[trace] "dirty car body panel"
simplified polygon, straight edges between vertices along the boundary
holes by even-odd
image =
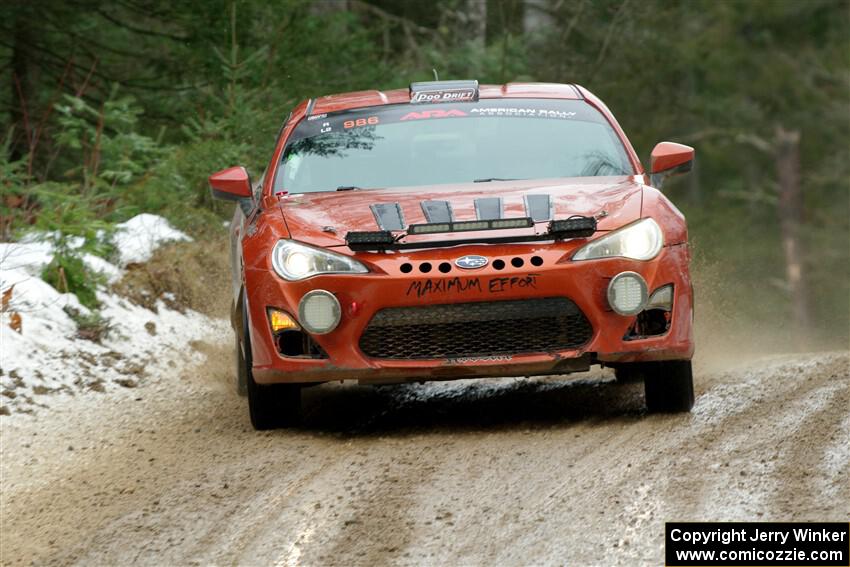
[[[304,384],[351,379],[367,384],[477,377],[562,374],[586,369],[593,364],[621,365],[690,360],[694,351],[692,323],[693,299],[685,218],[652,182],[622,130],[606,106],[584,88],[574,85],[526,84],[475,87],[474,98],[452,82],[386,92],[369,91],[324,97],[300,103],[284,124],[268,169],[250,192],[231,193],[240,200],[232,222],[233,322],[238,338],[250,342],[250,371],[257,384]],[[663,143],[665,171],[652,171],[655,180],[690,166],[694,150],[677,144]],[[228,170],[227,184],[243,173]]]

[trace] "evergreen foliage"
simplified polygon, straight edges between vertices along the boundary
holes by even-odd
[[[210,201],[205,177],[220,168],[243,163],[255,177],[263,172],[278,131],[292,107],[304,98],[352,90],[406,87],[411,81],[432,79],[435,68],[441,79],[476,78],[483,83],[528,80],[579,83],[594,91],[613,109],[645,162],[654,143],[669,139],[697,147],[697,171],[664,187],[688,217],[697,258],[722,270],[724,280],[737,282],[724,304],[733,316],[752,319],[778,330],[789,324],[789,303],[777,210],[776,132],[780,129],[800,132],[806,275],[819,339],[846,347],[850,306],[850,143],[850,5],[844,0],[689,0],[569,0],[438,0],[429,3],[392,0],[209,0],[187,3],[146,0],[9,2],[0,6],[0,233],[7,240],[35,227],[98,242],[93,233],[142,210],[162,214],[194,234],[218,232],[231,208]],[[68,252],[56,262],[68,273],[80,269]]]

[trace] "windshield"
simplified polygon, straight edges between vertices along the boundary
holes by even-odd
[[[548,99],[497,99],[466,103],[389,105],[310,117],[299,124],[288,141],[274,182],[274,192],[300,193],[336,190],[415,186],[495,180],[536,179],[587,176],[630,175],[633,171],[621,142],[610,125],[598,111],[583,101]]]

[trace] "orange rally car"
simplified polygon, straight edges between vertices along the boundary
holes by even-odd
[[[602,102],[582,86],[555,84],[478,85],[476,80],[412,83],[408,89],[357,92],[310,99],[297,106],[284,124],[266,172],[253,185],[244,167],[231,167],[208,178],[215,197],[238,201],[231,227],[233,279],[232,320],[240,390],[247,393],[252,424],[260,430],[296,423],[303,386],[348,378],[369,384],[479,377],[555,375],[587,370],[594,363],[614,368],[619,380],[643,379],[650,411],[687,411],[692,407],[693,301],[686,222],[682,214],[658,189],[664,177],[691,169],[694,148],[664,141],[653,148],[648,175],[616,120]]]

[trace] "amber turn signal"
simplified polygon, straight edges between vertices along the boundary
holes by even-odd
[[[300,326],[298,324],[291,316],[284,312],[276,309],[269,309],[268,312],[271,328],[273,333],[276,333],[289,330],[300,330]]]

